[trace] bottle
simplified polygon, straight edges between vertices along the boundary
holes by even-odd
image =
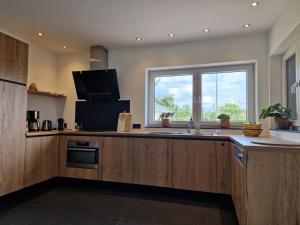
[[[195,123],[195,134],[199,134],[197,135],[201,134],[200,127],[200,123],[196,122]]]
[[[191,129],[193,128],[194,123],[192,117],[191,118],[188,122],[187,131],[187,133],[191,133]]]

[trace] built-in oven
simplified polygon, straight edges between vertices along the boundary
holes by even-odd
[[[92,141],[72,140],[68,140],[67,143],[67,167],[83,168],[92,169],[98,169],[99,167],[99,147],[100,145],[98,141]]]

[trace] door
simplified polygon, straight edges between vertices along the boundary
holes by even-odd
[[[217,170],[216,161],[216,145],[215,141],[184,140],[170,140],[170,146],[172,150],[173,158],[173,184],[174,188],[193,190],[207,192],[217,192],[216,175],[216,168]]]
[[[1,113],[0,120],[1,124],[0,151],[1,155],[0,162],[0,180],[1,184],[0,189],[0,196],[17,190],[23,187],[24,156],[25,150],[25,142],[26,120],[27,96],[27,92],[25,86],[0,81],[1,94],[0,103]]]
[[[134,153],[134,181],[132,181],[136,184],[148,185],[164,187],[172,187],[172,161],[171,152],[168,146],[168,139],[157,139],[139,138],[135,138],[133,143]]]
[[[0,57],[0,79],[3,79],[20,83],[26,84],[27,80],[28,62],[28,44],[22,42],[0,32],[0,50],[1,48]]]
[[[119,182],[128,183],[133,183],[133,165],[134,143],[134,138],[110,137],[106,137],[103,139],[102,158],[102,180],[107,181]]]

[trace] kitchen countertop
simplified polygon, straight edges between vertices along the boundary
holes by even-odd
[[[300,147],[292,146],[287,146],[265,145],[252,143],[252,141],[261,141],[265,140],[273,142],[278,143],[282,142],[287,143],[291,142],[292,144],[296,143],[290,140],[278,137],[263,136],[259,137],[247,137],[243,135],[239,134],[234,134],[226,133],[218,135],[212,132],[206,132],[200,135],[194,134],[190,134],[177,132],[163,133],[165,134],[159,133],[162,131],[151,131],[135,130],[131,132],[117,132],[113,131],[109,132],[90,132],[74,130],[70,130],[58,131],[55,130],[51,131],[27,132],[26,135],[27,138],[35,137],[48,136],[60,135],[89,136],[117,137],[126,137],[161,138],[177,139],[200,140],[211,140],[230,141],[244,148],[249,151],[254,150],[268,150],[272,151],[276,150],[293,151],[299,151]]]

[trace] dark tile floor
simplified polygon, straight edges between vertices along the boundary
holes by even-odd
[[[7,208],[0,208],[0,225],[237,225],[236,217],[232,205],[231,199],[227,196],[223,196],[199,193],[156,189],[143,187],[131,188],[98,187],[91,185],[61,185],[34,196],[31,191],[31,196],[26,198],[18,203],[12,204]],[[2,205],[11,203],[9,198],[1,203]]]

